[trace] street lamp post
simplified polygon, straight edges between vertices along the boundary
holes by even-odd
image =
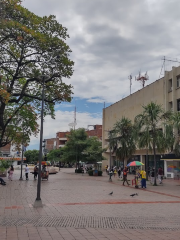
[[[110,177],[112,177],[111,166],[111,162],[112,156],[111,151],[111,147],[112,133],[114,130],[103,130],[107,132],[108,132],[110,137],[109,138],[109,142],[110,140],[109,145],[110,152],[109,165],[109,171],[110,169],[109,174],[109,181],[112,182],[112,178]]]
[[[42,201],[40,196],[41,188],[41,171],[42,155],[42,149],[43,145],[42,147],[43,131],[43,120],[44,104],[44,90],[45,80],[45,76],[43,76],[42,83],[43,83],[42,92],[42,99],[41,116],[41,122],[40,135],[40,139],[39,156],[39,163],[38,178],[37,191],[37,195],[36,199],[34,203],[34,207],[42,207],[43,205],[42,206]]]
[[[21,170],[20,179],[18,180],[23,180],[22,173],[22,167],[24,154],[24,131],[23,129],[23,133],[22,144],[22,150],[21,163]]]
[[[23,161],[24,149],[24,145],[22,143],[22,151],[21,164],[21,172],[20,179],[18,180],[23,180],[22,173],[22,167]]]
[[[111,144],[110,147],[110,166],[109,170],[110,168],[109,175],[109,181],[112,182],[112,178],[110,177],[112,177],[111,168],[111,157],[112,159],[111,150]],[[112,134],[111,136],[112,131],[108,131],[110,134],[110,143],[112,139]]]
[[[38,175],[37,192],[37,196],[33,206],[36,207],[40,207],[44,206],[42,205],[42,201],[40,196],[41,188],[41,172],[42,156],[42,148],[43,148],[42,144],[43,136],[43,121],[44,105],[44,94],[45,84],[45,80],[46,76],[43,75],[42,78],[42,99],[41,116],[41,122],[40,135],[40,139],[39,156],[39,166]],[[52,58],[50,58],[50,60],[45,62],[46,64],[50,62],[51,62]],[[57,58],[61,57],[60,56],[59,57],[60,51],[59,54],[58,53]],[[55,51],[59,51],[58,49]]]

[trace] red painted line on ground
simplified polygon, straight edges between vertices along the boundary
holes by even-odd
[[[113,204],[111,205],[116,204],[150,204],[165,203],[180,203],[180,201],[133,201],[135,202],[129,201],[117,201],[113,202],[95,202],[79,203],[61,203],[51,204],[56,206],[61,205],[101,205],[99,204],[103,205],[108,204],[108,205]],[[50,205],[49,203],[48,205]]]
[[[5,209],[21,209],[25,207],[22,206],[12,206],[8,207],[3,208]]]

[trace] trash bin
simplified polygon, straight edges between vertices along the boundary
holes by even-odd
[[[93,176],[98,176],[98,170],[94,170],[93,172]]]

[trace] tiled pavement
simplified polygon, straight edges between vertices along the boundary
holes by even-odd
[[[62,169],[57,175],[51,175],[48,181],[42,181],[41,197],[43,204],[43,208],[33,208],[33,204],[35,200],[37,191],[37,181],[33,180],[32,174],[29,181],[18,181],[20,171],[16,171],[12,182],[7,180],[7,186],[0,186],[0,240],[35,240],[40,239],[44,240],[75,239],[79,240],[88,239],[120,239],[124,240],[149,239],[157,240],[162,239],[173,240],[180,239],[180,181],[174,180],[164,180],[164,184],[157,187],[151,186],[147,182],[147,189],[143,190],[132,187],[123,187],[122,182],[117,178],[113,178],[113,182],[108,182],[108,176],[98,177],[90,177],[85,174],[74,174],[74,169]],[[138,196],[130,197],[131,193],[138,193]],[[113,196],[107,195],[113,190]],[[129,176],[130,180],[133,177]]]

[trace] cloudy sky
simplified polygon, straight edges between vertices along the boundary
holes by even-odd
[[[75,104],[77,109],[77,127],[86,127],[90,124],[102,124],[102,109],[104,106],[104,101],[106,107],[113,103],[122,99],[130,94],[130,90],[128,76],[132,73],[132,93],[140,89],[142,85],[134,79],[140,71],[144,74],[147,70],[149,78],[147,85],[163,76],[163,70],[161,73],[162,59],[165,55],[167,59],[180,59],[180,34],[179,32],[180,22],[179,18],[180,0],[93,0],[89,1],[85,0],[23,0],[22,5],[39,16],[54,14],[59,22],[68,29],[68,33],[70,37],[67,42],[72,51],[71,59],[75,62],[74,73],[71,79],[65,80],[67,83],[71,83],[74,87],[74,100],[69,104],[56,105],[56,120],[52,120],[49,116],[45,119],[44,138],[51,138],[55,137],[56,132],[69,130],[68,123],[73,122]],[[38,138],[32,138],[31,144],[29,149],[38,148]],[[166,61],[166,70],[170,70],[172,66],[172,62]],[[175,62],[173,66],[179,66]]]

